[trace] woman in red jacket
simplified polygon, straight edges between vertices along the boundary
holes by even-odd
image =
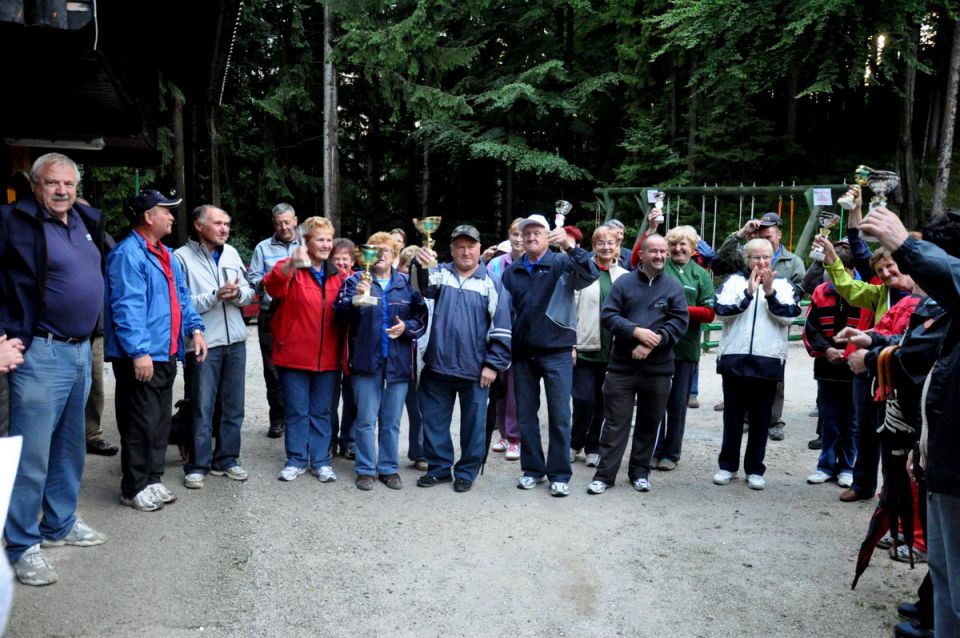
[[[340,369],[343,347],[341,330],[335,321],[333,306],[344,278],[329,257],[332,249],[334,230],[330,222],[323,217],[309,217],[303,224],[303,244],[291,258],[278,262],[265,278],[264,286],[276,305],[271,324],[274,336],[273,363],[278,369],[284,397],[284,413],[286,462],[278,477],[282,481],[292,481],[306,471],[308,464],[321,482],[336,481],[336,476],[330,464],[331,426],[330,415],[332,395]]]

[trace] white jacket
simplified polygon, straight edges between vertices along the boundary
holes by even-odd
[[[584,289],[574,292],[577,316],[577,337],[576,350],[584,352],[596,352],[601,350],[600,297],[600,280],[599,278]],[[612,284],[621,276],[627,274],[627,270],[614,263],[609,269]]]

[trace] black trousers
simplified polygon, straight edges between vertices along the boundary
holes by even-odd
[[[172,410],[172,390],[177,371],[175,362],[153,362],[153,376],[149,382],[138,382],[134,376],[133,362],[130,358],[113,361],[113,368],[116,379],[115,401],[117,422],[121,440],[121,494],[130,499],[150,484],[160,482],[165,469],[165,456],[170,434]]]
[[[614,486],[630,434],[631,417],[634,413],[635,399],[638,406],[628,467],[628,476],[631,481],[649,476],[651,459],[657,437],[658,426],[665,409],[671,386],[671,376],[647,376],[640,374],[627,374],[608,371],[603,385],[604,421],[600,436],[600,461],[593,479]]]
[[[675,462],[680,460],[688,406],[688,401],[694,375],[699,362],[675,360],[675,370],[665,415],[661,423],[657,447],[654,454],[654,458],[671,460]]]
[[[572,402],[573,407],[572,414],[571,449],[584,450],[587,454],[598,453],[601,427],[603,422],[603,398],[602,387],[604,382],[607,364],[578,360],[573,369]]]
[[[763,475],[765,471],[764,459],[767,439],[777,387],[777,381],[752,377],[742,377],[729,374],[722,374],[722,383],[724,404],[723,419],[723,437],[718,462],[720,469],[735,473],[739,469],[744,417],[749,416],[748,439],[743,461],[744,469],[747,474]]]
[[[283,426],[284,420],[284,403],[282,389],[278,372],[272,361],[273,340],[274,340],[270,324],[270,315],[262,311],[258,321],[258,335],[263,364],[263,374],[267,390],[267,398],[269,406],[269,422],[271,427],[279,428]]]
[[[871,394],[870,381],[866,373],[855,375],[853,382],[854,409],[856,413],[857,431],[856,435],[857,449],[857,456],[854,468],[852,489],[863,498],[873,498],[877,490],[878,470],[880,459],[880,438],[877,432],[877,411]]]

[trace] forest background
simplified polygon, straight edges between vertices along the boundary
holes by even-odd
[[[165,166],[137,174],[137,182],[178,188],[191,207],[208,201],[222,206],[234,217],[232,242],[244,253],[271,232],[269,211],[279,200],[293,203],[300,218],[326,214],[346,236],[362,240],[372,231],[401,226],[413,233],[412,217],[442,215],[447,234],[455,222],[476,224],[490,244],[502,240],[511,219],[538,211],[550,213],[557,198],[575,203],[569,219],[587,232],[611,207],[593,192],[602,186],[823,184],[850,181],[858,163],[898,171],[903,186],[894,205],[911,226],[918,227],[935,211],[960,204],[960,189],[950,187],[958,59],[958,1],[760,0],[515,0],[244,0],[235,26],[233,49],[219,102],[186,105],[176,86],[164,84],[161,109],[171,118],[160,134]],[[103,210],[118,211],[132,190],[134,168],[89,169],[83,184]],[[736,226],[740,200],[730,195],[718,199],[721,236]],[[615,215],[635,230],[643,217],[636,202],[627,196],[614,201]],[[701,197],[684,199],[681,217],[700,220]],[[177,150],[183,136],[208,139],[185,158]],[[779,205],[777,192],[755,199],[756,216]]]

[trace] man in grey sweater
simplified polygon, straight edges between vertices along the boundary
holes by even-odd
[[[210,205],[201,205],[193,211],[193,223],[198,240],[191,239],[174,253],[183,269],[194,306],[203,319],[206,327],[205,337],[209,348],[206,360],[200,363],[189,356],[186,361],[185,376],[193,414],[193,437],[189,460],[184,466],[184,486],[193,489],[202,488],[205,475],[225,476],[238,481],[247,480],[248,474],[238,463],[241,444],[241,429],[244,413],[246,348],[247,331],[240,308],[254,301],[254,291],[244,277],[244,265],[236,250],[226,243],[230,230],[230,217],[225,211]],[[220,426],[215,448],[213,444],[213,420],[219,396]]]

